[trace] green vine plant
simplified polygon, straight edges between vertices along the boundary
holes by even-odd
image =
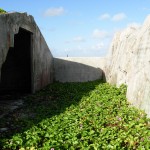
[[[3,14],[7,12],[1,8],[0,9],[0,14]]]
[[[0,123],[0,128],[8,126],[9,129],[5,132],[0,132],[0,149],[3,150],[150,150],[150,119],[147,118],[145,112],[131,106],[131,105],[126,98],[126,92],[127,88],[124,84],[118,88],[107,83],[98,80],[96,81],[81,83],[55,83],[51,84],[44,89],[30,96],[24,97],[24,106],[21,108],[11,113],[10,120],[6,117]]]

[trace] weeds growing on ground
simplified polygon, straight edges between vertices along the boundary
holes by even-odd
[[[0,14],[5,13],[7,12],[4,10],[5,9],[0,8]]]
[[[107,83],[103,83],[99,80],[94,82],[80,83],[55,83],[35,94],[25,98],[25,106],[19,111],[23,113],[21,117],[13,116],[12,124],[18,128],[12,132],[3,135],[1,139],[1,148],[7,150],[9,149],[32,150],[36,149],[41,150],[48,150],[52,149],[57,150],[103,150],[131,150],[150,150],[150,120],[146,116],[146,114],[142,111],[130,106],[125,97],[126,91],[126,86],[123,85],[118,88]]]

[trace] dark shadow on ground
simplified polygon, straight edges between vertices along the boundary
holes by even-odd
[[[33,126],[38,124],[39,123],[43,120],[51,117],[55,115],[58,115],[66,110],[66,108],[72,105],[78,105],[83,96],[88,96],[91,91],[95,89],[97,85],[98,85],[104,82],[102,81],[98,80],[96,81],[81,83],[54,83],[48,86],[42,90],[32,95],[23,98],[24,100],[24,105],[21,107],[17,109],[3,118],[1,120],[0,124],[0,128],[6,128],[7,130],[0,133],[0,149],[3,149],[3,145],[2,140],[7,138],[9,139],[10,138],[17,133],[21,133],[29,129]]]

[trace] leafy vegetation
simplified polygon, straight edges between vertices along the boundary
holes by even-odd
[[[5,13],[7,12],[1,8],[0,9],[0,14]]]
[[[102,149],[107,150],[150,150],[150,119],[147,118],[145,113],[131,106],[127,101],[125,95],[126,91],[126,87],[123,85],[118,88],[107,83],[103,83],[99,80],[94,82],[80,83],[55,83],[35,94],[25,98],[25,106],[11,115],[11,124],[16,127],[1,136],[1,149],[10,150],[8,149],[33,150],[37,149],[40,150],[100,150]]]

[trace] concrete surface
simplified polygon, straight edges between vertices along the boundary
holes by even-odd
[[[105,64],[105,58],[95,57],[96,58],[82,57],[63,57],[59,58],[54,58],[54,73],[55,79],[56,81],[65,82],[82,82],[91,81],[99,79],[104,79],[105,77],[105,76],[102,70]]]
[[[41,33],[32,16],[28,15],[25,13],[18,13],[14,13],[0,14],[0,90],[1,92],[9,90],[24,90],[28,89],[29,92],[33,93],[38,90],[42,88],[53,81],[53,57]]]

